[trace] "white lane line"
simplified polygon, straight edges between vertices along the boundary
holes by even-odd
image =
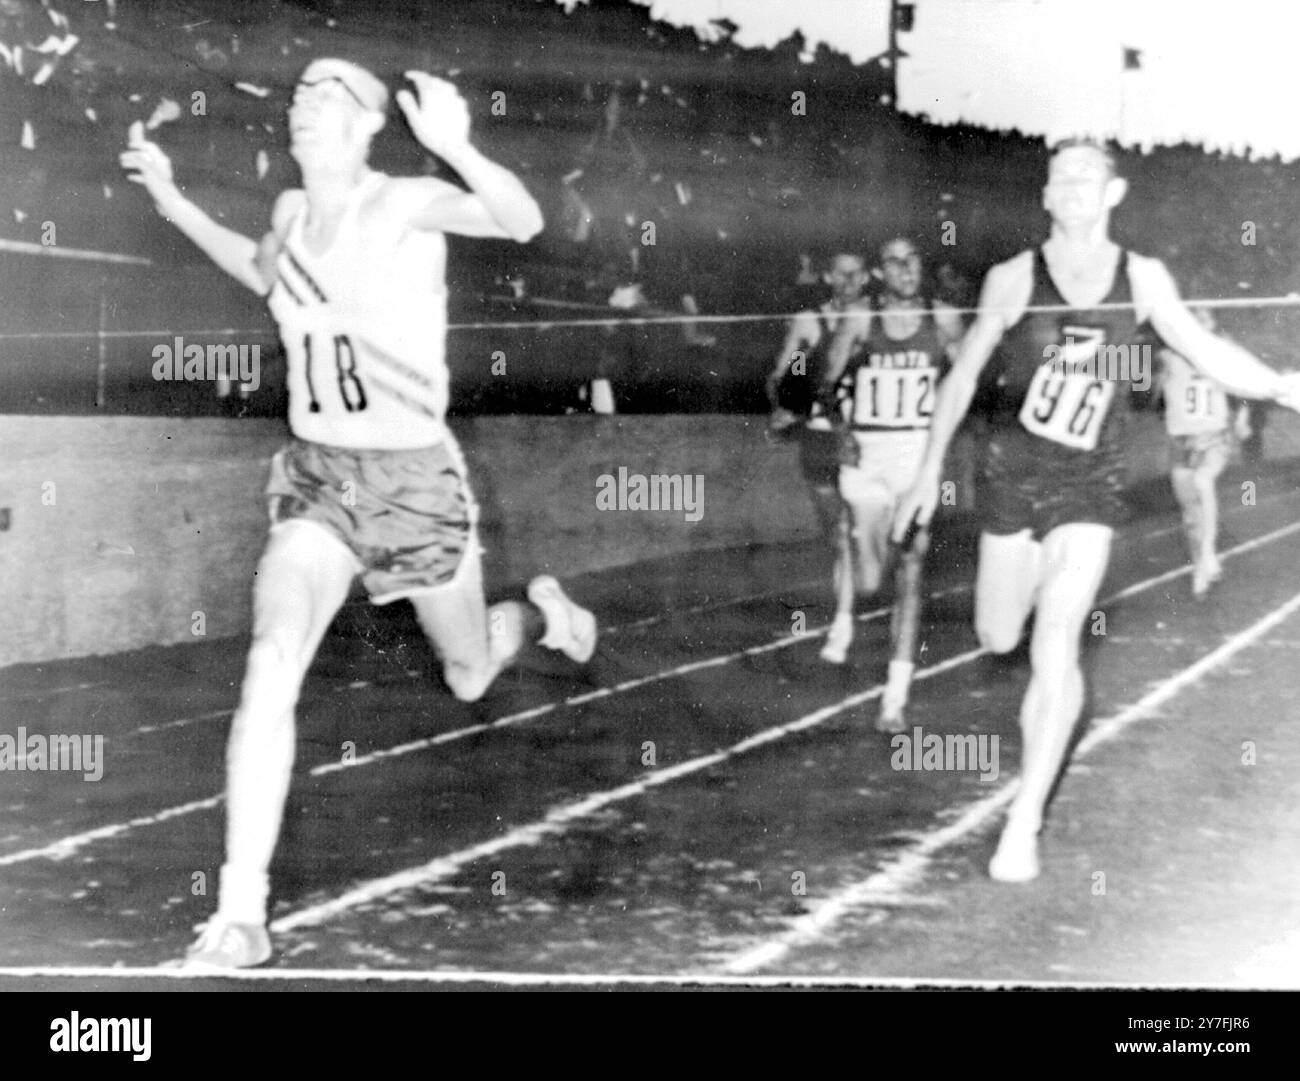
[[[726,749],[691,759],[672,767],[648,772],[636,781],[552,808],[543,819],[515,828],[495,838],[437,858],[425,864],[362,883],[336,898],[293,912],[272,922],[269,929],[278,933],[299,927],[319,924],[354,907],[381,899],[390,894],[426,885],[454,876],[466,865],[511,848],[540,843],[543,839],[563,833],[570,823],[588,817],[608,805],[641,796],[649,790],[821,724],[835,716],[881,695],[884,685],[880,684],[792,721],[766,729]],[[913,680],[923,680],[966,664],[985,654],[984,649],[975,649],[916,672]],[[1129,587],[1099,602],[1103,607],[1167,580],[1169,575],[1161,574]],[[982,821],[1011,797],[1015,782],[982,802],[990,805],[980,811],[976,821]],[[914,874],[928,865],[928,856],[905,856],[896,861]],[[1300,529],[1300,521],[1266,536],[1276,540]],[[966,812],[959,821],[962,837],[974,826],[968,821],[972,812]],[[896,897],[902,889],[896,882],[890,886],[890,895]],[[1262,538],[1238,548],[1256,547],[1267,542]],[[939,832],[946,839],[956,825]],[[1239,549],[1220,554],[1226,559]],[[816,919],[816,911],[802,919]]]
[[[672,618],[703,613],[777,597],[792,591],[813,588],[822,581],[818,579],[799,582],[782,588],[713,602],[706,602],[682,609],[674,609],[628,623],[602,628],[600,634],[606,637],[620,632],[652,626]],[[427,743],[401,745],[391,751],[406,753],[484,731],[496,726],[506,726],[541,714],[532,711],[464,730],[460,736],[445,735]],[[233,709],[224,709],[197,716],[137,727],[129,735],[147,734],[183,727],[195,723],[226,718],[233,714]],[[30,697],[42,697],[68,691],[88,689],[107,685],[110,681],[100,681],[60,688],[22,692],[8,698],[0,697],[0,703]],[[1135,538],[1139,543],[1181,530],[1181,524],[1154,530]],[[960,585],[930,594],[929,599],[936,600],[955,594],[969,591],[969,585]],[[540,707],[542,713],[577,703],[571,700]],[[1258,506],[1277,501],[1290,493],[1263,497],[1258,502]],[[1190,573],[1189,565],[1168,573],[1170,578]],[[864,622],[879,617],[873,612],[857,618]],[[829,628],[820,626],[809,634],[823,633]],[[341,767],[327,767],[322,771],[327,773]],[[376,757],[387,757],[383,752],[376,752]],[[1228,513],[1242,509],[1233,507]]]
[[[357,969],[278,969],[201,970],[162,966],[18,966],[0,968],[0,978],[76,978],[126,980],[149,979],[182,980],[222,980],[256,982],[300,982],[311,981],[452,984],[489,983],[517,986],[611,986],[623,984],[676,986],[841,987],[885,988],[948,987],[1000,988],[1017,987],[1060,988],[1058,982],[1025,980],[1005,981],[932,978],[776,976],[735,977],[705,973],[694,975],[551,973],[501,971]],[[1097,983],[1070,984],[1086,988],[1122,987],[1126,985]]]
[[[758,655],[806,642],[825,633],[829,629],[827,624],[801,634],[784,636],[773,641],[728,654],[715,656],[575,695],[560,701],[547,703],[487,722],[468,726],[371,752],[348,760],[323,764],[309,770],[309,776],[322,776],[386,759],[414,753],[496,729],[507,727],[548,714],[560,709],[573,707],[709,668],[724,666],[744,657]],[[891,613],[891,609],[881,608],[858,616],[859,623],[883,618]],[[970,587],[958,587],[959,592]],[[943,595],[935,593],[933,599]]]
[[[729,748],[696,757],[675,765],[645,773],[638,780],[552,808],[543,819],[515,828],[498,837],[437,858],[425,864],[363,883],[334,899],[293,912],[271,922],[269,930],[279,933],[299,927],[316,925],[361,904],[379,900],[393,893],[434,883],[459,873],[466,864],[517,847],[537,844],[548,837],[564,833],[570,823],[587,818],[606,806],[640,796],[651,790],[821,724],[844,711],[879,697],[885,686],[880,684],[792,721],[759,732]],[[973,650],[916,672],[913,679],[921,681],[968,662],[985,651]]]
[[[954,823],[927,834],[867,878],[836,891],[804,915],[794,920],[786,931],[731,958],[718,969],[728,974],[743,974],[772,965],[785,957],[793,949],[814,944],[852,911],[916,887],[929,870],[933,855],[979,830],[996,812],[1011,800],[1018,787],[1018,779],[968,806]],[[1137,702],[1096,723],[1075,750],[1072,761],[1077,762],[1102,743],[1113,739],[1130,725],[1151,715],[1154,711],[1300,610],[1299,593],[1183,670],[1165,680]]]
[[[1259,537],[1239,544],[1219,555],[1221,559],[1233,558],[1274,542],[1300,530],[1300,520],[1287,526],[1281,527]],[[1192,570],[1191,563],[1179,567],[1119,591],[1107,599],[1104,604],[1112,603],[1167,581],[1190,574]]]
[[[549,703],[486,723],[453,730],[438,736],[370,753],[347,763],[320,765],[309,772],[314,776],[326,774],[342,768],[368,764],[388,758],[410,753],[486,731],[515,724],[566,707],[609,696],[688,672],[728,663],[738,658],[792,645],[811,639],[827,628],[823,627],[802,635],[791,636],[735,653],[692,663],[670,671],[657,673],[575,696],[558,703]],[[95,842],[119,835],[132,829],[148,826],[188,814],[217,807],[224,801],[224,795],[217,795],[168,808],[154,814],[135,818],[66,837],[46,845],[0,856],[0,867],[38,859],[66,859],[80,849]],[[880,608],[857,617],[863,623],[889,614],[890,609]],[[222,715],[210,714],[168,723],[172,726]]]
[[[19,691],[8,695],[0,696],[0,704],[27,700],[33,698],[42,698],[64,693],[97,688],[107,685],[110,681],[106,680],[97,681],[46,689],[35,689],[28,691]]]
[[[714,602],[705,602],[683,609],[673,609],[627,623],[601,628],[600,635],[607,636],[630,630],[648,627],[675,617],[702,613],[780,596],[791,591],[812,588],[821,583],[820,579],[799,582],[777,589]],[[195,722],[219,719],[231,715],[234,710],[222,710],[198,716],[135,728],[130,734],[144,734],[187,725]],[[110,685],[111,681],[97,681],[58,688],[20,692],[7,696],[0,696],[0,703]],[[1153,530],[1133,539],[1139,543],[1180,531],[1183,527],[1176,525]],[[1279,493],[1257,499],[1256,508],[1291,497],[1293,493]],[[955,593],[968,591],[970,586],[958,586],[953,588],[931,594],[929,599],[939,599]],[[1223,517],[1249,509],[1256,509],[1233,506],[1222,512]],[[1190,573],[1190,564],[1169,574],[1171,578]],[[349,603],[356,607],[369,606],[366,600]]]
[[[224,796],[215,796],[164,809],[152,815],[136,817],[125,822],[113,824],[64,838],[43,847],[29,849],[0,856],[0,868],[39,858],[59,860],[68,858],[81,848],[95,842],[119,835],[133,829],[152,825],[195,812],[215,808],[223,801]]]
[[[720,610],[724,608],[766,599],[771,599],[796,590],[811,589],[823,584],[821,579],[792,583],[780,589],[761,592],[719,601],[705,602],[685,608],[673,609],[626,623],[602,629],[600,635],[607,636],[631,630],[649,627],[673,618]]]
[[[1228,638],[1217,648],[1174,676],[1169,678],[1137,702],[1104,721],[1094,722],[1085,738],[1081,740],[1076,750],[1076,758],[1085,755],[1095,747],[1114,738],[1125,727],[1148,714],[1190,686],[1280,624],[1300,608],[1300,592],[1244,630]]]
[[[822,578],[790,583],[777,589],[713,601],[706,600],[685,608],[674,608],[624,623],[600,628],[600,635],[606,636],[643,628],[677,617],[719,610],[724,608],[777,597],[792,591],[814,588],[824,583]],[[368,609],[373,606],[368,600],[361,598],[347,601],[346,608]],[[1264,503],[1267,499],[1260,499],[1259,503]]]
[[[225,796],[215,795],[158,812],[63,838],[50,844],[0,856],[0,867],[43,858],[63,859],[90,844],[128,831],[220,805]],[[487,724],[454,731],[435,737],[363,756],[368,762],[421,749],[435,741],[457,739],[505,723],[518,723],[521,719],[549,712],[565,703],[550,703]],[[1238,553],[1269,543],[1300,528],[1299,522],[1219,554],[1226,561]],[[1190,573],[1190,564],[1179,569],[1151,578],[1102,601],[1104,605],[1174,577]],[[776,641],[754,649],[770,649],[801,641],[806,635]],[[931,595],[936,598],[968,590],[970,586],[955,586]],[[858,617],[862,622],[883,615],[889,609],[879,609]],[[699,667],[706,667],[717,662],[713,660],[695,663]],[[605,694],[603,690],[588,695]],[[923,678],[919,671],[915,678]]]
[[[133,730],[129,735],[146,734],[187,726],[190,724],[230,717],[234,711],[230,709],[223,709],[192,717],[181,718],[166,722],[140,726]]]
[[[792,584],[781,589],[705,603],[682,609],[675,609],[629,623],[602,628],[599,634],[603,637],[623,631],[643,628],[677,617],[703,613],[780,596],[793,590],[812,588],[820,583],[820,579]],[[391,749],[393,753],[404,753],[482,732],[494,727],[509,725],[578,702],[571,699],[541,707],[536,711],[529,711],[463,730],[458,734],[447,734],[428,743],[403,745]],[[224,709],[197,716],[137,727],[128,734],[133,735],[153,733],[201,722],[226,718],[233,714],[233,709]],[[967,591],[969,587],[959,587],[932,594],[930,599],[938,599],[952,592]],[[877,612],[858,617],[863,622],[880,617]],[[825,633],[827,626],[814,629],[809,634]],[[103,684],[84,684],[74,690]],[[35,696],[56,692],[29,692]],[[621,683],[616,690],[631,689]],[[376,752],[375,757],[387,757],[383,752]],[[345,765],[361,764],[359,759]],[[328,766],[322,772],[334,772]],[[422,674],[414,682],[425,679]]]

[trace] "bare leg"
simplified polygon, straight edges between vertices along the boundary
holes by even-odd
[[[852,555],[848,545],[848,522],[847,509],[837,489],[829,486],[812,486],[810,490],[824,536],[834,552],[833,583],[836,616],[851,619],[854,599],[852,580]]]
[[[235,713],[227,749],[226,863],[223,869],[218,913],[234,922],[261,925],[266,919],[267,873],[281,824],[295,753],[294,711],[305,674],[325,632],[346,596],[357,566],[349,549],[328,531],[309,522],[293,521],[274,529],[258,568],[254,591],[254,627],[240,703]]]
[[[863,595],[872,595],[879,591],[891,556],[889,537],[893,510],[892,503],[883,498],[859,500],[849,504],[851,526],[849,536],[853,555],[854,583],[856,590]]]
[[[833,545],[838,544],[838,538],[842,523],[844,507],[843,502],[837,488],[832,485],[817,485],[809,488],[822,531],[828,542]]]
[[[841,517],[835,536],[835,558],[833,570],[833,585],[836,603],[835,612],[836,619],[852,619],[856,599],[854,557],[850,536],[850,526],[848,513],[846,509]]]
[[[891,506],[886,488],[878,486],[859,493],[850,486],[843,489],[845,511],[841,533],[841,544],[836,566],[837,611],[821,655],[824,661],[843,664],[853,637],[852,613],[857,593],[874,594],[880,586],[888,553],[888,532],[891,522]]]
[[[1200,495],[1193,471],[1183,466],[1174,466],[1171,472],[1172,486],[1181,511],[1184,534],[1187,544],[1190,558],[1194,565],[1198,564],[1201,550],[1202,522]]]
[[[524,645],[537,637],[543,622],[536,608],[519,602],[504,602],[488,608],[485,603],[480,558],[476,542],[472,540],[455,579],[445,585],[410,597],[422,630],[442,660],[444,677],[453,694],[462,701],[474,701],[481,697],[502,669],[514,660]]]
[[[918,530],[911,545],[901,551],[895,570],[896,599],[891,622],[891,639],[893,646],[893,659],[903,661],[913,660],[918,633],[922,604],[921,584],[924,559],[929,547],[929,530],[923,528]]]
[[[1022,636],[1024,625],[1032,609],[1037,591],[1041,546],[1027,529],[1018,533],[1005,535],[985,533],[981,534],[975,592],[975,619],[977,636],[982,647],[994,653],[1008,653],[1015,649]]]
[[[882,710],[877,722],[877,729],[886,732],[900,732],[906,727],[903,717],[915,660],[915,653],[922,607],[922,575],[924,559],[929,547],[929,531],[923,528],[917,531],[911,544],[900,551],[895,570],[895,597],[891,622],[892,651],[886,688],[882,698]]]
[[[1217,529],[1218,519],[1217,480],[1227,464],[1225,451],[1217,446],[1208,451],[1194,474],[1194,483],[1201,511],[1200,549],[1195,557],[1206,587],[1221,576],[1221,566],[1217,554]]]
[[[1022,765],[1020,788],[1011,806],[998,849],[990,864],[990,876],[1003,881],[1028,881],[1038,874],[1037,836],[1048,796],[1061,768],[1073,729],[1082,708],[1084,689],[1079,657],[1082,629],[1105,573],[1113,530],[1100,524],[1072,523],[1054,529],[1042,542],[1036,619],[1030,648],[1031,678],[1021,709]]]

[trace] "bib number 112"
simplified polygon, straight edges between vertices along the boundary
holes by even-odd
[[[928,426],[933,409],[936,373],[934,369],[876,369],[863,366],[857,369],[853,398],[852,423],[863,426],[908,428]]]

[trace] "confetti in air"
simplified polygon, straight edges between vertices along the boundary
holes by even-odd
[[[178,120],[181,115],[181,108],[177,102],[169,98],[163,98],[154,110],[145,126],[147,130],[154,130],[163,124]]]

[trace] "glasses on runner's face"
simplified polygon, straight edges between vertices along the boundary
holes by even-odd
[[[295,85],[294,96],[296,100],[299,90],[308,90],[323,86],[327,84],[334,83],[342,87],[353,100],[364,109],[368,108],[346,82],[337,76],[327,76],[311,81],[301,80]]]

